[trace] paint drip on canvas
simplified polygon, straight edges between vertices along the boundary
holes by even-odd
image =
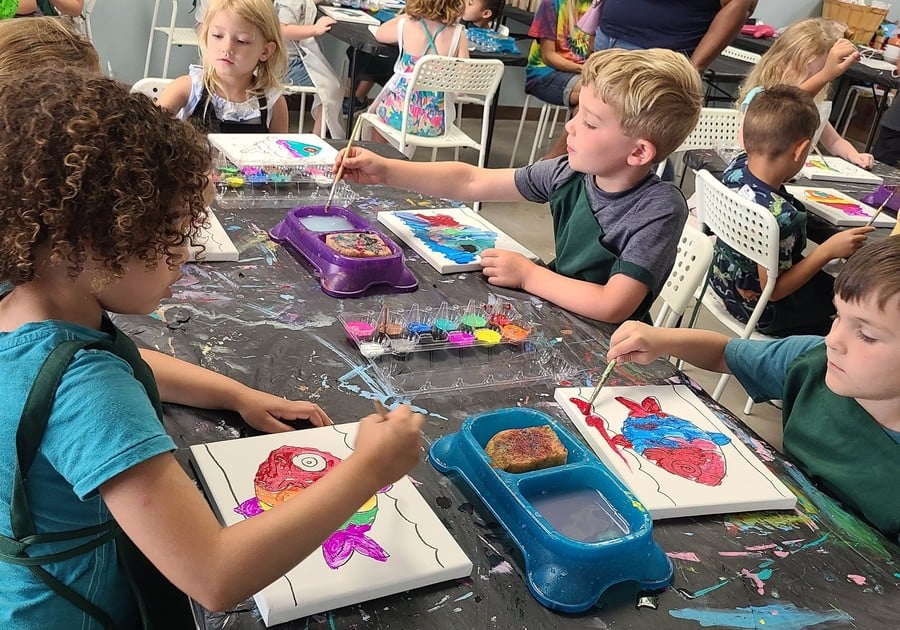
[[[475,226],[462,224],[447,214],[426,215],[421,213],[407,212],[397,212],[396,216],[408,226],[415,236],[427,244],[430,248],[456,263],[462,264],[476,261],[483,250],[494,248],[498,233]]]

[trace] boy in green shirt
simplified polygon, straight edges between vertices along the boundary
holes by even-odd
[[[676,356],[704,369],[734,374],[755,401],[780,398],[783,402],[784,452],[814,481],[896,541],[900,532],[900,496],[896,486],[900,473],[900,239],[892,237],[862,247],[849,260],[834,284],[836,317],[827,337],[799,336],[770,341],[731,339],[709,330],[654,328],[635,322],[625,322],[611,337],[608,359],[647,363],[661,356]]]

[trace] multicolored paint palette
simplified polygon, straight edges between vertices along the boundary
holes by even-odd
[[[472,563],[409,480],[404,477],[392,485],[382,488],[368,500],[316,550],[302,562],[254,596],[263,621],[269,626],[325,611],[448,580],[470,576]],[[204,487],[223,524],[230,525],[252,518],[289,500],[324,477],[338,464],[352,454],[358,422],[192,446],[191,455]],[[281,553],[276,546],[269,553]]]
[[[340,314],[339,318],[349,339],[356,345],[363,356],[372,359],[386,354],[405,355],[412,352],[459,349],[470,347],[493,347],[499,344],[518,345],[524,344],[531,335],[534,324],[525,321],[510,303],[496,302],[490,305],[473,300],[464,308],[444,302],[436,309],[415,305],[407,309],[393,310],[385,306],[378,312]]]
[[[587,402],[592,388],[556,388],[554,397],[600,458],[634,493],[647,508],[654,519],[759,510],[792,509],[796,503],[795,495],[684,385],[641,387],[604,387],[592,408]]]
[[[514,251],[532,260],[539,260],[536,255],[468,207],[379,212],[377,218],[441,274],[481,270],[480,254],[483,250],[494,248]]]
[[[787,185],[786,190],[805,205],[810,211],[836,226],[861,226],[866,225],[870,218],[876,213],[876,209],[833,188],[813,187]],[[892,228],[896,221],[888,215],[882,214],[875,219],[874,226]]]

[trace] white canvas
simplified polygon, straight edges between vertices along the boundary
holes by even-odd
[[[879,184],[883,183],[883,178],[857,166],[841,158],[832,156],[823,157],[810,155],[807,160],[799,175],[811,180],[823,180],[856,183],[866,183]]]
[[[238,167],[257,166],[305,166],[315,164],[333,164],[338,152],[321,138],[313,134],[209,134],[210,143],[224,155],[227,159]]]
[[[365,24],[376,25],[380,24],[379,20],[373,16],[365,12],[358,9],[343,7],[336,7],[324,5],[317,7],[326,15],[338,21],[342,21]]]
[[[468,207],[455,208],[394,211],[384,211],[377,214],[378,219],[441,274],[481,270],[480,252],[486,249],[498,248],[517,252],[532,260],[538,260],[537,256]],[[403,217],[421,224],[421,228],[414,229]]]
[[[190,246],[189,261],[212,262],[239,261],[239,252],[229,237],[227,233],[211,209],[207,209],[207,222],[202,226],[197,238],[198,246]],[[202,254],[200,244],[203,248]]]
[[[790,185],[785,187],[788,192],[804,204],[810,211],[836,226],[861,226],[866,225],[877,209],[854,199],[843,193],[833,188],[815,187]],[[838,198],[847,203],[858,206],[859,210],[854,209],[848,212],[836,206],[816,200],[816,195],[824,195],[823,199],[837,200]],[[874,226],[892,228],[896,220],[882,213],[875,219]]]
[[[473,565],[407,477],[375,494],[377,511],[361,525],[345,525],[318,549],[284,576],[255,595],[254,599],[267,626],[438,582],[468,576]],[[192,446],[191,454],[207,494],[224,524],[229,525],[254,516],[245,516],[235,511],[240,505],[243,512],[253,511],[255,498],[254,479],[259,467],[273,451],[285,446],[302,447],[303,453],[292,453],[290,459],[300,470],[292,469],[295,475],[305,475],[312,481],[321,476],[323,464],[333,457],[342,460],[352,454],[358,422]],[[355,516],[371,515],[371,500]]]
[[[792,509],[797,499],[736,436],[684,385],[638,387],[604,387],[595,402],[590,422],[569,399],[574,397],[586,399],[591,395],[591,388],[556,388],[554,397],[598,456],[632,491],[655,519],[757,510]]]

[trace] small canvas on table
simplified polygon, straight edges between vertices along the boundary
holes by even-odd
[[[336,7],[324,5],[317,7],[326,15],[338,21],[375,25],[381,24],[378,19],[366,12],[356,9],[344,7]]]
[[[865,226],[876,212],[875,208],[854,199],[833,188],[813,187],[790,185],[785,187],[787,191],[806,206],[810,211],[836,226]],[[875,219],[874,226],[892,228],[896,221],[889,216],[882,214]]]
[[[882,184],[883,178],[857,166],[841,158],[832,156],[825,157],[817,156],[809,156],[799,175],[811,180],[822,180],[855,183],[861,183]]]
[[[232,241],[212,210],[208,209],[207,220],[201,228],[196,240],[197,246],[190,246],[189,261],[210,262],[239,261],[239,253]]]
[[[278,166],[287,167],[329,163],[333,164],[338,152],[321,138],[313,134],[209,134],[210,143],[221,152],[230,162],[239,167],[262,166]]]
[[[407,477],[381,489],[313,553],[290,571],[253,596],[267,626],[415,588],[469,575],[473,565]],[[333,467],[352,454],[358,423],[353,423],[191,446],[191,454],[207,494],[225,525],[252,518],[316,482]],[[273,547],[268,553],[281,553]]]
[[[480,253],[486,249],[495,248],[517,252],[532,260],[538,260],[537,256],[468,207],[439,209],[378,212],[377,219],[387,227],[442,274],[481,270]]]
[[[554,397],[574,423],[601,460],[628,486],[655,519],[756,510],[793,509],[797,499],[740,440],[684,385],[639,387],[604,387],[594,404],[592,413],[584,413],[579,407],[591,395],[591,388],[556,388]]]

